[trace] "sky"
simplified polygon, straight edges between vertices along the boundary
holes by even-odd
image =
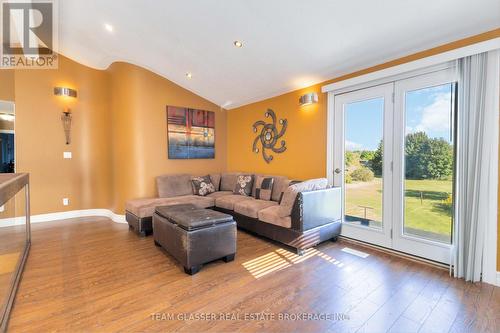
[[[450,136],[452,83],[439,86],[412,91],[407,92],[405,97],[406,113],[405,125],[406,129],[406,134],[422,131],[426,133],[429,137],[438,138],[442,138],[451,143]],[[345,144],[346,150],[376,150],[382,137],[383,119],[383,97],[369,100],[347,104],[345,108],[345,134],[346,140]]]

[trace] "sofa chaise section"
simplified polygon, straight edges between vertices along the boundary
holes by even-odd
[[[152,233],[152,216],[155,212],[155,208],[159,206],[166,206],[182,204],[193,204],[200,208],[209,208],[214,206],[215,199],[210,197],[203,197],[192,195],[185,195],[171,198],[150,198],[130,200],[126,203],[126,219],[132,229],[142,236],[146,236]]]
[[[214,207],[216,197],[212,196],[201,196],[193,195],[193,191],[191,185],[191,180],[192,176],[188,174],[176,174],[174,175],[163,175],[156,178],[156,182],[158,197],[154,198],[147,198],[135,199],[127,201],[125,206],[126,212],[126,219],[130,228],[134,230],[139,236],[146,236],[152,233],[152,218],[156,207],[183,204],[193,204],[200,208],[207,208]],[[220,174],[210,175],[213,182],[218,184],[220,181]]]

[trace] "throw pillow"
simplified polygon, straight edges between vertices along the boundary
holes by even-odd
[[[215,187],[211,180],[210,175],[205,175],[207,176],[197,177],[193,177],[191,181],[192,181],[193,188],[194,194],[202,196],[206,196],[208,194],[215,192]]]
[[[299,192],[304,192],[318,190],[326,189],[328,185],[328,180],[325,178],[321,178],[317,179],[313,179],[302,182],[297,183],[288,187],[284,194],[277,213],[279,217],[285,217],[290,216],[294,203]]]
[[[256,180],[255,179],[256,185],[255,199],[266,200],[271,200],[271,196],[274,182],[274,179],[270,177],[266,177],[258,176]]]
[[[290,181],[290,182],[288,186],[294,185],[303,182],[299,180],[294,180]],[[281,191],[279,198],[278,203],[281,204],[284,194],[286,190],[286,188],[282,193]]]
[[[251,175],[238,175],[236,185],[233,192],[240,195],[249,196],[252,194],[253,180],[253,176]]]

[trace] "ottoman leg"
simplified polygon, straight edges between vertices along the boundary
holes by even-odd
[[[196,265],[198,266],[194,266],[187,268],[189,267],[184,267],[184,270],[186,274],[193,275],[197,273],[198,273],[201,268],[201,265]]]
[[[235,259],[235,255],[233,252],[233,254],[225,256],[226,257],[223,257],[224,262],[227,262],[225,263],[233,261]]]
[[[161,247],[161,244],[159,243],[158,243],[155,239],[154,244],[156,247]]]
[[[296,250],[296,254],[300,256],[303,256],[305,254],[305,250],[303,249],[301,249],[297,248]]]

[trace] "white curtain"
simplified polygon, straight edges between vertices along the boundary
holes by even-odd
[[[459,76],[458,95],[457,144],[456,198],[452,255],[452,260],[454,276],[473,282],[480,281],[484,276],[487,266],[496,263],[491,257],[497,251],[491,247],[492,232],[496,240],[498,177],[498,158],[499,140],[498,136],[499,120],[499,111],[498,82],[500,74],[498,69],[499,55],[498,51],[491,51],[459,59],[457,68]]]

